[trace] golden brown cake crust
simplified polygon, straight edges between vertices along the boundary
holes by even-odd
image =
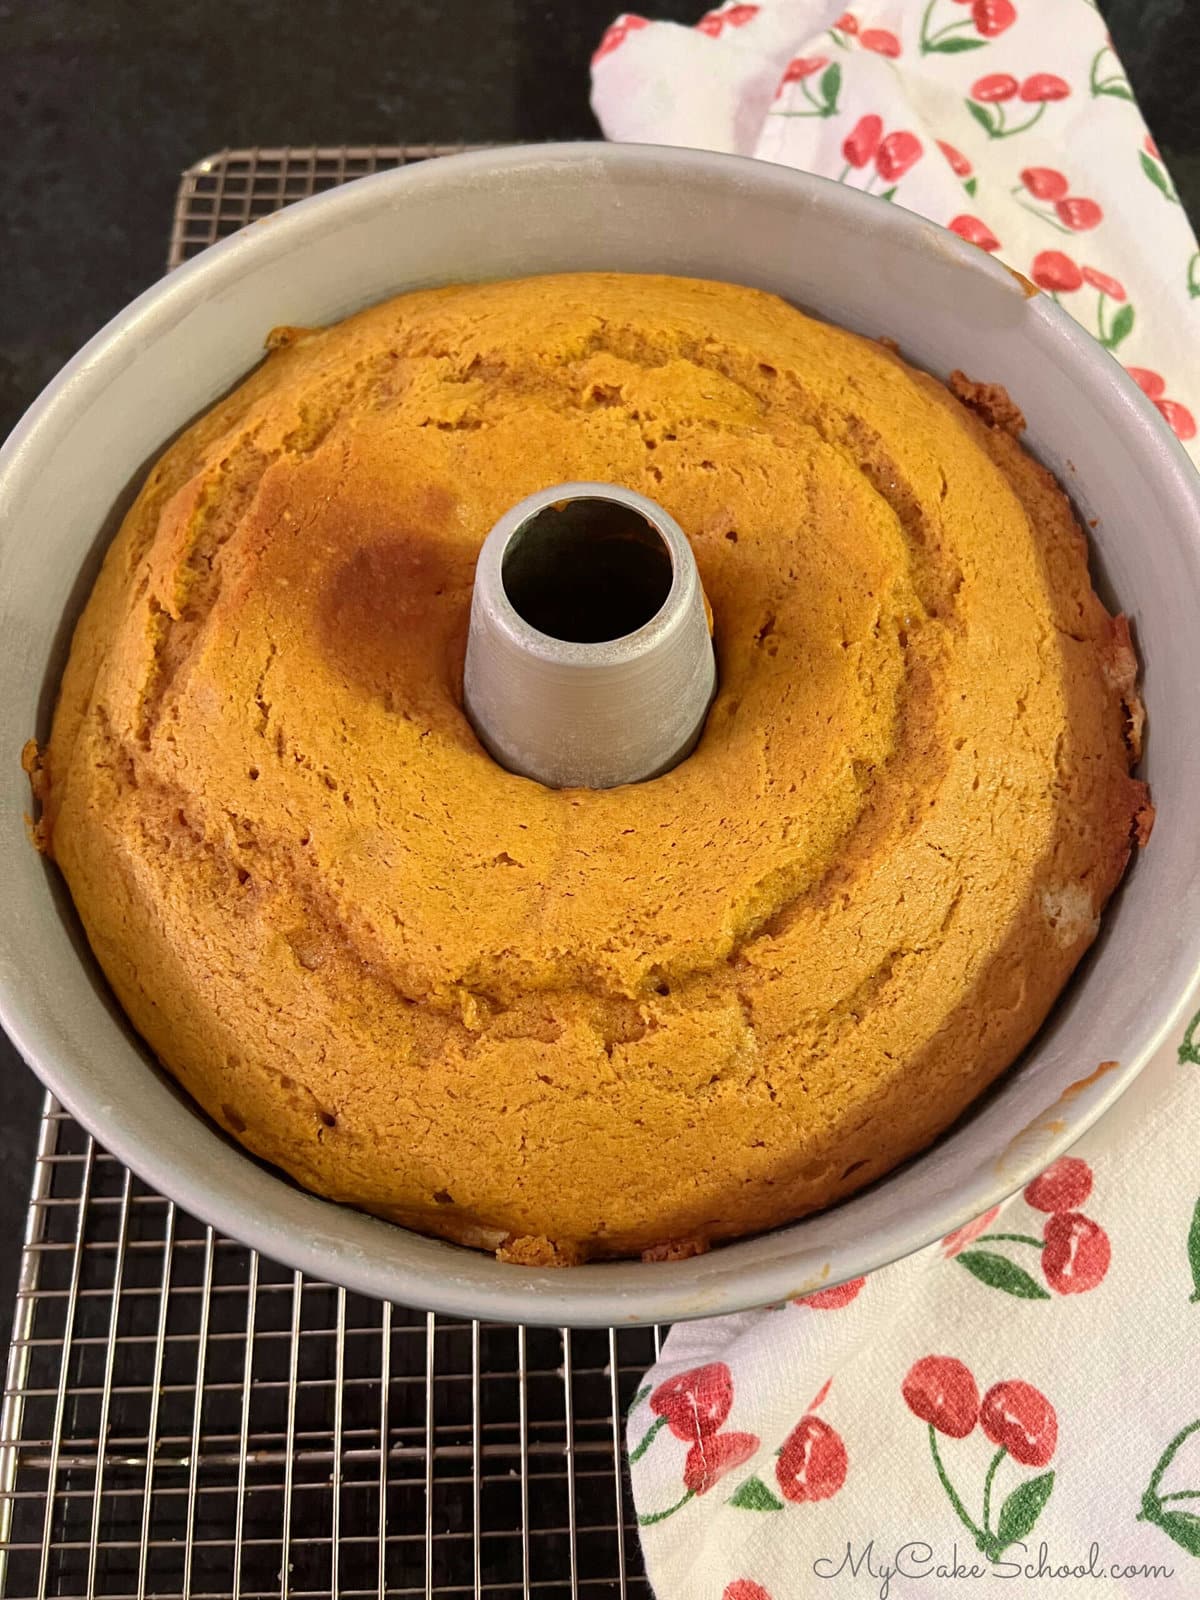
[[[1129,635],[1091,590],[1084,539],[1062,490],[1018,445],[994,390],[983,419],[886,348],[811,320],[766,293],[692,280],[585,274],[408,294],[326,331],[281,330],[260,370],[165,453],[115,540],[76,635],[47,752],[32,761],[45,802],[41,832],[68,880],[93,947],[137,1029],[214,1119],[316,1192],[532,1265],[625,1254],[677,1255],[826,1206],[881,1174],[941,1132],[1026,1044],[1088,944],[1149,811],[1129,766],[1138,726]],[[531,490],[579,477],[626,484],[663,503],[691,538],[715,616],[721,687],[698,751],[668,776],[624,790],[552,792],[500,770],[479,747],[460,709],[461,665],[474,559],[493,520]]]

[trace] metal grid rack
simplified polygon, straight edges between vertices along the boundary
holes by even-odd
[[[432,1596],[647,1597],[621,1443],[624,1413],[659,1344],[658,1329],[552,1330],[458,1321],[380,1304],[290,1271],[219,1235],[142,1185],[48,1097],[42,1120],[0,1428],[0,1594],[13,1600],[60,1596],[280,1597]],[[365,173],[442,153],[442,147],[225,151],[184,173],[172,232],[170,266],[297,197]]]
[[[226,150],[200,160],[183,173],[177,195],[168,254],[168,270],[175,267],[248,224],[276,212],[293,201],[319,193],[358,177],[477,147],[457,143],[396,146],[284,147]]]

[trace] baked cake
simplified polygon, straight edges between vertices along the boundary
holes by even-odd
[[[528,1264],[679,1255],[829,1206],[930,1143],[1019,1055],[1097,933],[1099,916],[1152,812],[1132,771],[1140,725],[1129,633],[1091,588],[1085,540],[1064,492],[1019,444],[1020,414],[1004,392],[956,374],[948,388],[909,366],[894,349],[811,319],[772,295],[722,283],[588,273],[407,293],[326,330],[276,329],[264,365],[164,453],[122,525],[76,633],[48,746],[28,755],[42,807],[38,838],[63,871],[94,951],[135,1028],[213,1120],[317,1194]],[[668,775],[623,789],[552,791],[502,770],[480,747],[462,711],[462,667],[475,557],[494,520],[532,490],[578,478],[627,485],[662,503],[690,537],[714,616],[720,687],[697,751]]]

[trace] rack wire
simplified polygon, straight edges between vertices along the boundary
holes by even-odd
[[[647,1597],[622,1449],[623,1415],[659,1345],[658,1329],[560,1330],[460,1321],[375,1302],[277,1265],[207,1227],[147,1187],[101,1148],[48,1095],[41,1124],[0,1425],[0,1595],[16,1600],[54,1596],[210,1600],[349,1600],[365,1596],[521,1596],[549,1600]],[[368,172],[446,153],[451,146],[222,151],[183,174],[171,236],[170,267],[291,200]]]

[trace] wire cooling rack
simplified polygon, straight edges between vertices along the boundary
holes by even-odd
[[[176,201],[168,255],[169,270],[200,253],[204,248],[294,201],[330,189],[355,178],[476,147],[458,144],[430,144],[398,146],[284,147],[226,150],[197,162],[182,174]]]
[[[554,1330],[460,1321],[389,1306],[301,1276],[223,1237],[142,1185],[48,1097],[41,1126],[0,1427],[0,1595],[18,1600],[55,1596],[186,1597],[232,1600],[421,1596],[647,1597],[620,1441],[623,1415],[659,1343],[658,1329]],[[170,245],[170,266],[291,200],[372,171],[448,152],[446,147],[226,150],[183,174]]]

